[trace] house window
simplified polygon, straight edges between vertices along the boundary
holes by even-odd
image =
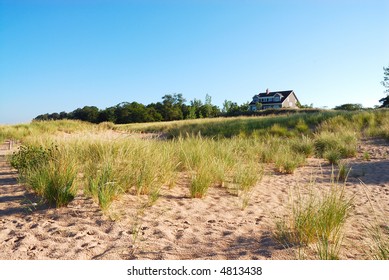
[[[274,100],[276,101],[280,101],[280,97],[279,96],[275,96]]]

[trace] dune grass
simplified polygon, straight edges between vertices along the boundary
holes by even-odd
[[[45,198],[47,202],[58,207],[66,206],[75,196],[77,191],[77,188],[75,184],[77,173],[76,163],[72,154],[70,154],[65,150],[53,145],[52,146],[46,147],[22,146],[17,153],[15,153],[11,159],[11,163],[13,167],[18,169],[20,174],[20,181],[27,184],[29,186],[39,195]]]
[[[69,192],[68,200],[75,196],[76,185],[92,197],[105,209],[124,193],[132,193],[138,195],[148,195],[151,203],[156,203],[163,186],[173,187],[180,173],[187,173],[190,182],[188,192],[191,197],[205,197],[210,187],[220,186],[249,193],[251,188],[261,180],[262,164],[273,164],[276,171],[289,174],[305,164],[307,158],[314,156],[327,159],[330,164],[339,165],[343,159],[356,156],[358,140],[363,136],[376,136],[387,137],[389,133],[389,109],[363,112],[349,112],[327,111],[309,113],[305,112],[278,116],[246,117],[206,119],[144,124],[114,125],[110,123],[95,125],[77,121],[51,121],[11,126],[0,126],[0,138],[21,140],[23,145],[11,160],[20,173],[20,177],[39,193],[51,201],[55,201],[54,197]],[[113,137],[101,138],[100,134],[109,131],[128,131],[164,133],[170,140],[127,138],[119,133]],[[52,151],[54,142],[58,147],[56,153]],[[55,203],[59,206],[68,202]],[[55,194],[55,189],[63,190]]]
[[[344,191],[344,185],[339,185],[333,180],[332,186],[328,191],[321,193],[315,193],[310,191],[306,196],[299,192],[295,198],[292,194],[290,209],[286,211],[285,216],[276,220],[274,236],[280,243],[286,247],[291,247],[296,246],[300,248],[313,244],[316,249],[317,255],[319,259],[338,259],[343,236],[343,226],[349,214],[352,205],[352,199],[346,197]]]
[[[188,181],[187,196],[196,199],[204,199],[213,188],[223,188],[231,195],[236,196],[242,210],[249,206],[255,188],[260,187],[265,165],[270,165],[275,171],[291,175],[311,157],[324,158],[337,169],[337,177],[333,176],[332,187],[315,193],[311,185],[308,190],[291,195],[291,201],[285,210],[285,215],[275,221],[274,238],[286,247],[303,248],[313,248],[318,259],[339,259],[344,237],[344,226],[353,204],[352,198],[346,197],[344,190],[350,168],[347,163],[347,158],[356,157],[359,142],[362,137],[381,137],[389,140],[389,110],[359,112],[333,112],[297,113],[293,115],[207,119],[145,124],[117,125],[106,123],[96,125],[75,121],[38,122],[13,126],[0,126],[0,140],[16,139],[22,142],[19,150],[10,157],[10,162],[19,172],[19,179],[49,203],[57,207],[67,206],[81,190],[85,195],[93,198],[104,212],[109,210],[112,204],[125,194],[148,198],[148,206],[153,206],[166,189],[173,189],[178,180]],[[369,228],[372,242],[370,246],[372,259],[389,259],[388,225],[383,222],[378,222]],[[167,139],[144,139],[127,137],[123,132],[153,132],[167,135]],[[370,160],[370,155],[366,154],[364,160]],[[121,132],[110,136],[111,132]]]

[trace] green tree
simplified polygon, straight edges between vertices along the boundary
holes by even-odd
[[[93,123],[97,123],[98,122],[99,110],[97,107],[93,106],[84,106],[83,108],[79,108],[75,110],[71,113],[71,118],[75,119],[89,122]]]
[[[195,117],[193,118],[203,118],[202,110],[201,109],[203,106],[203,104],[201,100],[195,98],[194,100],[190,101],[190,105],[192,109],[192,118],[193,116],[193,112]]]
[[[384,94],[385,92],[387,95],[387,96],[379,100],[380,103],[382,103],[381,108],[388,107],[389,107],[389,66],[387,67],[383,67],[384,73],[384,79],[381,83],[385,88]]]
[[[183,117],[182,106],[186,100],[184,99],[182,94],[181,93],[179,94],[173,94],[175,95],[168,94],[162,97],[163,100],[162,105],[163,105],[160,112],[163,117],[164,121],[180,120],[184,118]]]
[[[202,106],[204,107],[202,111],[203,111],[203,116],[207,118],[211,117],[212,113],[212,99],[210,95],[206,94],[205,100],[205,104]]]
[[[262,108],[262,103],[261,102],[257,102],[255,103],[256,111],[260,111]]]
[[[111,122],[116,123],[116,120],[115,107],[109,107],[101,111],[100,112],[98,117],[98,121],[101,122]]]
[[[225,100],[223,103],[222,113],[226,114],[230,111],[232,106],[233,106],[233,102],[228,100]]]

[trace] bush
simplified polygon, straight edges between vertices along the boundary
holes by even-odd
[[[12,166],[19,171],[22,176],[29,168],[38,168],[47,162],[49,158],[49,151],[40,146],[39,147],[28,145],[27,146],[21,145],[17,153],[16,151],[11,157],[10,162]]]
[[[77,173],[74,160],[66,156],[66,151],[60,151],[57,146],[52,145],[48,148],[44,148],[43,146],[22,146],[18,152],[11,157],[11,162],[12,166],[18,169],[21,181],[24,182],[32,188],[37,194],[42,196],[46,199],[48,203],[53,204],[57,207],[66,206],[70,201],[74,199],[77,190],[74,183]]]

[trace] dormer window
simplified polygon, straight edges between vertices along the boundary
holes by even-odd
[[[280,101],[280,96],[276,95],[274,98],[274,101]]]

